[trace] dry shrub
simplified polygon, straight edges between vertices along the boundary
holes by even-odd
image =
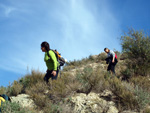
[[[5,94],[6,92],[6,88],[4,87],[0,87],[0,94]]]
[[[121,106],[120,109],[120,110],[131,109],[133,110],[139,108],[138,103],[135,97],[134,93],[133,88],[128,89],[128,87],[124,86],[126,84],[122,84],[122,82],[114,76],[114,77],[108,73],[105,72],[99,68],[94,69],[91,67],[84,67],[86,68],[82,71],[84,72],[79,72],[76,77],[77,77],[77,80],[81,83],[82,87],[80,90],[80,92],[88,94],[89,93],[92,91],[97,92],[95,93],[100,93],[104,90],[107,89],[112,91],[116,97],[113,101],[115,101],[117,103],[118,107]]]
[[[118,63],[117,63],[115,68],[117,69],[115,70],[117,75],[118,76],[122,77],[123,76],[122,73],[124,71],[128,68],[127,67],[125,64],[125,61],[119,60]]]
[[[109,90],[110,89],[110,85],[108,81],[107,79],[106,81],[106,79],[108,75],[108,73],[102,71],[101,70],[99,74],[96,75],[101,77],[100,78],[99,80],[93,89],[94,92],[99,93],[100,93],[107,89]]]
[[[19,80],[19,83],[23,85],[24,90],[25,92],[25,89],[31,86],[36,84],[38,82],[42,82],[43,80],[44,74],[38,71],[33,70],[32,69],[31,74],[24,75],[26,76],[24,77]]]
[[[130,81],[132,83],[135,85],[139,86],[145,90],[150,91],[150,78],[148,77],[140,76],[136,76],[138,77],[132,77]]]
[[[47,102],[50,102],[49,98],[47,98],[47,97],[42,95],[42,94],[39,93],[35,94],[35,92],[32,96],[33,99],[35,104],[39,107],[38,108],[42,109],[43,108],[46,106]]]
[[[147,106],[143,111],[143,113],[150,113],[150,106]]]
[[[61,103],[60,105],[62,109],[61,113],[75,113],[73,111],[74,109],[72,105],[71,104],[73,103]]]
[[[103,73],[101,69],[99,68],[94,69],[90,66],[88,66],[84,68],[83,72],[78,72],[76,76],[76,80],[80,82],[81,86],[80,90],[78,92],[86,93],[87,94],[91,92],[92,90],[96,91],[100,91],[102,87],[101,88],[101,84],[103,84],[102,78],[103,79],[104,79],[102,75],[103,75]]]
[[[25,92],[30,95],[32,99],[33,99],[35,104],[37,105],[40,110],[44,108],[46,105],[48,100],[49,101],[50,101],[48,97],[45,95],[44,96],[45,91],[48,91],[48,87],[46,83],[44,81],[40,82],[42,81],[37,81],[37,83],[36,84],[32,84],[30,87],[26,88],[26,91]]]
[[[122,107],[121,110],[131,109],[132,110],[137,109],[139,108],[138,103],[135,97],[134,93],[133,93],[127,89],[127,88],[123,86],[121,81],[120,80],[116,78],[111,78],[113,79],[109,79],[110,87],[111,87],[111,91],[116,95],[116,99],[113,101],[116,101],[117,105]]]
[[[82,64],[83,66],[83,64],[86,60],[86,58],[85,58],[81,60],[76,60],[68,62],[67,61],[67,66],[80,66]]]
[[[76,60],[68,62],[67,63],[66,67],[64,68],[66,69],[69,67],[67,66],[72,67],[77,67],[85,65],[92,63],[101,61],[105,60],[106,56],[106,54],[104,53],[100,53],[102,54],[97,55],[99,56],[95,55],[96,56],[92,55],[94,56],[90,55],[90,56],[86,58],[82,58],[81,60]]]
[[[30,86],[30,88],[26,89],[26,93],[33,97],[34,94],[39,94],[37,93],[42,94],[47,90],[48,90],[48,86],[47,85],[44,81],[42,82],[38,81],[40,82],[38,82],[34,85]]]
[[[7,95],[8,94],[10,96],[16,96],[22,92],[22,90],[23,86],[19,83],[16,81],[14,81],[13,85],[8,87]]]
[[[72,75],[65,73],[67,74],[63,74],[61,78],[59,78],[56,80],[51,81],[52,87],[53,88],[49,91],[49,95],[54,98],[52,99],[55,101],[60,100],[64,98],[69,95],[70,95],[74,92],[78,90],[80,85],[74,78],[73,76],[72,78]]]
[[[70,71],[70,70],[75,68],[76,67],[72,65],[68,65],[63,67],[63,71]]]
[[[50,99],[45,95],[44,96],[44,91],[46,91],[45,86],[42,85],[44,84],[38,83],[37,84],[33,86],[29,89],[26,90],[26,91],[31,97],[34,101],[35,104],[37,105],[38,109],[42,110],[46,105],[49,101],[50,103]]]
[[[104,61],[106,59],[107,55],[105,52],[103,52],[99,54],[97,58],[97,62]]]

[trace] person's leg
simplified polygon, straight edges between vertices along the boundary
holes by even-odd
[[[110,62],[107,68],[108,73],[108,77],[110,77],[111,74],[112,76],[111,68],[111,64]]]
[[[111,63],[110,63],[107,68],[107,71],[110,71],[111,69]]]
[[[115,76],[115,64],[112,64],[111,67],[111,71]]]
[[[47,84],[49,82],[49,78],[53,76],[52,75],[51,73],[53,72],[48,70],[44,78],[44,82],[45,80]]]

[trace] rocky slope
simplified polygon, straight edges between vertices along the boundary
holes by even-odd
[[[115,98],[115,95],[109,90],[105,90],[101,93],[96,93],[92,92],[92,91],[87,94],[79,92],[75,92],[74,94],[68,96],[71,96],[64,99],[65,103],[69,103],[68,104],[65,104],[72,109],[72,113],[135,113],[137,112],[127,111],[123,111],[121,112],[117,109],[116,104],[115,102],[114,104],[113,98]],[[94,63],[89,63],[85,65],[79,66],[74,66],[74,68],[70,68],[69,71],[63,71],[62,74],[65,73],[71,73],[69,74],[73,76],[71,77],[75,77],[76,73],[76,71],[80,71],[81,73],[84,69],[84,68],[89,66],[93,68],[95,70],[97,67],[105,71],[106,71],[107,65],[103,63],[99,62],[92,62]],[[13,102],[17,102],[24,107],[26,107],[37,108],[37,107],[34,102],[30,97],[31,96],[26,94],[22,94],[15,97],[11,97],[11,99]],[[47,95],[49,94],[49,90],[46,90],[46,92],[43,92],[43,95]],[[37,111],[38,113],[42,113],[42,111]],[[92,56],[95,58],[98,56]],[[121,68],[123,67],[118,67],[118,69]],[[121,62],[122,64],[122,61]]]

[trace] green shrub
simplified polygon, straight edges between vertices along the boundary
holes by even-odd
[[[141,88],[138,86],[136,86],[135,91],[136,99],[138,103],[140,108],[143,109],[146,105],[150,105],[150,92],[145,91]]]
[[[129,69],[133,69],[134,70],[134,74],[137,75],[141,75],[145,76],[149,74],[150,70],[150,53],[149,55],[150,51],[150,37],[146,36],[143,32],[133,31],[135,30],[130,30],[130,32],[126,35],[121,37],[121,41],[122,47],[124,53],[128,55],[127,56],[126,64]]]
[[[2,104],[1,109],[2,113],[37,113],[33,111],[28,109],[29,108],[24,108],[19,105],[18,103],[14,102],[10,103],[12,102],[6,102]]]
[[[126,68],[126,69],[121,71],[121,75],[123,80],[127,80],[132,77],[133,73],[134,72],[130,69]]]
[[[24,88],[29,87],[30,83],[30,78],[26,76],[27,77],[22,78],[19,80],[20,84],[22,84]]]

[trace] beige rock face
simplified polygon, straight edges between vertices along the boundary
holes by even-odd
[[[75,105],[74,112],[77,113],[118,113],[118,111],[116,107],[115,108],[115,103],[110,101],[107,102],[107,101],[101,98],[100,99],[100,95],[95,93],[89,93],[88,95],[81,93],[79,94],[77,94],[73,96],[71,101],[73,101],[71,102]]]
[[[24,107],[31,107],[31,108],[35,107],[35,105],[32,99],[29,98],[30,96],[26,94],[21,94],[15,97],[16,96],[13,96],[11,98],[12,103],[13,102],[17,102],[18,103]]]

